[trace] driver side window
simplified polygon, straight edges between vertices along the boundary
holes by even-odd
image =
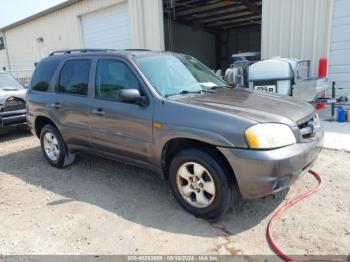
[[[120,90],[125,89],[140,89],[140,84],[138,80],[134,74],[128,66],[123,62],[111,59],[104,59],[98,61],[96,69],[95,88],[95,97],[101,99],[116,101],[118,101],[119,94]]]

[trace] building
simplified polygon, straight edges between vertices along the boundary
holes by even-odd
[[[15,72],[21,76],[30,74],[37,62],[55,50],[83,48],[110,48],[114,49],[143,48],[158,50],[167,50],[191,54],[201,60],[211,68],[216,69],[229,67],[233,53],[248,51],[261,51],[262,58],[268,58],[272,56],[292,57],[311,60],[313,76],[317,74],[318,60],[322,57],[329,57],[329,76],[346,94],[350,89],[350,0],[199,0],[69,0],[59,5],[0,29],[0,67]]]
[[[110,48],[121,49],[133,47],[140,47],[147,46],[151,48],[159,50],[164,49],[162,45],[163,27],[161,14],[162,10],[161,1],[148,0],[145,6],[146,1],[134,0],[69,0],[56,6],[10,25],[0,29],[0,38],[4,42],[5,48],[1,50],[0,44],[0,70],[4,67],[9,71],[14,71],[20,78],[30,75],[34,67],[35,63],[55,50],[85,48]]]

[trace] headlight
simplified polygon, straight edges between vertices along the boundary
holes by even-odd
[[[249,147],[256,149],[269,149],[282,147],[296,143],[296,139],[294,134],[290,127],[286,126],[288,125],[273,123],[269,123],[265,124],[257,124],[248,128],[245,133],[245,136]]]

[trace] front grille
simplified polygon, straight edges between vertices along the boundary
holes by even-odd
[[[7,112],[21,110],[25,109],[25,102],[23,99],[15,97],[11,97],[7,99],[4,104],[0,110],[0,112]]]
[[[314,117],[303,123],[299,125],[298,126],[302,136],[304,139],[308,139],[313,138],[316,134],[316,130],[320,125],[319,119],[317,113]]]

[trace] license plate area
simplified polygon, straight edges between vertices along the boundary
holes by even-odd
[[[272,93],[276,93],[276,85],[256,85],[255,87],[254,85],[254,90],[262,92]]]

